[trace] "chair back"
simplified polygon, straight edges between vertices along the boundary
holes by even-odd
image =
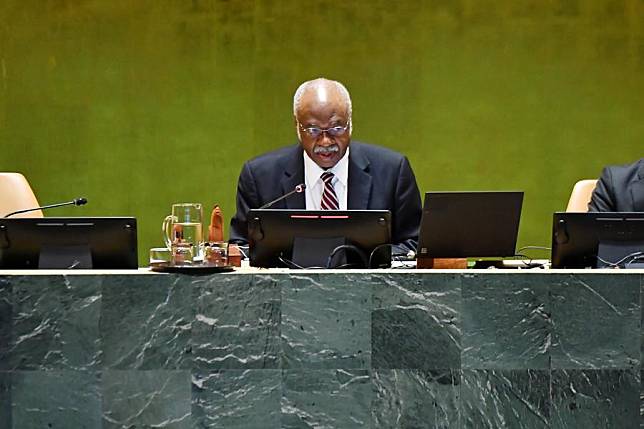
[[[595,179],[584,179],[575,183],[565,212],[588,212],[588,205],[591,199],[592,194],[596,186],[597,180]]]
[[[27,209],[40,206],[31,187],[25,177],[21,173],[5,172],[0,172],[0,218],[12,212],[20,210]],[[41,210],[35,210],[37,211],[11,216],[17,218],[21,217],[40,218],[44,216]]]

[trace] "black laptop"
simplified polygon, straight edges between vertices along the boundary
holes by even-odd
[[[601,268],[605,267],[644,268],[644,212],[592,212],[588,213],[574,212],[555,212],[553,216],[552,255],[552,268]]]
[[[483,191],[481,192],[427,192],[425,196],[420,231],[417,258],[447,258],[504,257],[514,256],[516,247],[523,197],[523,191]]]
[[[137,226],[136,219],[132,217],[47,217],[45,218],[28,218],[0,219],[0,269],[66,269],[70,268],[87,269],[136,269],[138,265],[137,254]]]

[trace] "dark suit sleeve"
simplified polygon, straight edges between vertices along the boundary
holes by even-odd
[[[605,167],[602,172],[602,174],[591,197],[588,207],[590,212],[612,212],[616,211],[615,191],[613,181],[612,172],[610,167]]]
[[[230,237],[229,242],[237,244],[244,245],[248,244],[247,214],[250,209],[259,207],[256,183],[249,164],[247,161],[242,168],[238,182],[236,202],[236,213],[231,222]]]
[[[416,251],[418,239],[420,220],[422,212],[420,194],[414,174],[407,158],[403,157],[400,166],[395,195],[395,209],[393,215],[393,220],[392,241],[394,245],[393,254],[407,253],[410,250]]]

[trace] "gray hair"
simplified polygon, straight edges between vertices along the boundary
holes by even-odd
[[[320,86],[324,80],[332,83],[345,101],[347,108],[349,119],[352,115],[352,102],[348,91],[343,84],[337,81],[330,80],[323,78],[318,78],[316,79],[307,81],[301,84],[296,91],[293,98],[293,112],[294,116],[297,116],[297,112],[300,106],[302,95],[310,88]]]

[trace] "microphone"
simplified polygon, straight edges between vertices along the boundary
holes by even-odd
[[[87,198],[81,197],[68,202],[54,204],[37,207],[28,209],[20,210],[10,213],[4,216],[4,218],[8,218],[14,215],[19,214],[30,212],[38,210],[42,210],[52,208],[70,205],[74,205],[79,206],[83,205],[87,203]]]
[[[259,208],[260,209],[264,209],[268,208],[272,206],[276,203],[296,193],[300,193],[304,191],[306,189],[306,185],[303,183],[296,185],[293,190],[264,205]]]

